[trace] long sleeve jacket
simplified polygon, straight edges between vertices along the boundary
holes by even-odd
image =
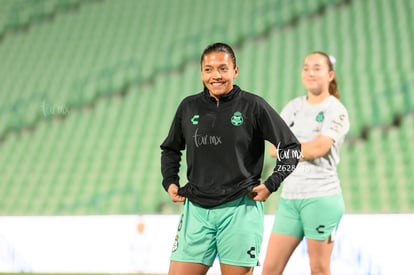
[[[207,209],[238,198],[248,193],[252,188],[260,183],[263,166],[266,140],[277,146],[279,155],[272,174],[263,182],[271,192],[276,191],[282,182],[296,167],[300,154],[300,144],[289,128],[273,108],[260,96],[241,90],[238,86],[234,85],[233,89],[228,95],[221,97],[219,101],[210,96],[207,89],[200,93],[185,98],[178,107],[167,137],[161,145],[161,170],[163,178],[163,186],[166,191],[171,184],[176,184],[180,187],[179,194]],[[184,186],[180,186],[179,179],[179,171],[182,153],[185,149],[186,154],[188,183]]]

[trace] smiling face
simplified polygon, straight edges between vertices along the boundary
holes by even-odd
[[[238,67],[233,64],[232,58],[230,54],[223,52],[212,52],[204,55],[201,64],[201,78],[204,85],[209,91],[210,95],[218,101],[220,97],[229,93],[233,88],[233,83],[238,74]]]
[[[333,80],[335,75],[333,70],[329,69],[329,64],[326,56],[316,53],[308,55],[305,59],[302,73],[302,81],[304,86],[307,90],[310,95],[317,96],[329,96],[329,83]]]

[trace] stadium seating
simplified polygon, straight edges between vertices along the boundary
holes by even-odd
[[[344,146],[339,172],[349,212],[408,212],[414,210],[412,158],[414,131],[412,114],[414,99],[410,92],[414,88],[411,45],[414,35],[409,13],[414,8],[412,1],[363,0],[353,1],[327,0],[311,1],[305,6],[301,0],[287,1],[212,1],[195,4],[191,0],[173,1],[96,0],[34,1],[32,5],[25,2],[2,0],[0,27],[0,57],[2,61],[0,65],[0,163],[0,215],[54,215],[160,213],[176,213],[180,205],[171,203],[161,186],[159,145],[165,137],[177,106],[183,97],[202,89],[199,73],[199,56],[202,49],[209,43],[220,39],[236,46],[240,74],[236,82],[241,86],[264,97],[279,111],[291,98],[305,93],[300,80],[302,58],[311,51],[322,50],[335,55],[337,72],[342,98],[349,111],[352,125],[348,141]],[[278,192],[266,205],[266,211],[272,213],[277,204]],[[273,160],[269,158],[265,163],[264,175],[270,172]],[[359,138],[364,127],[371,129],[366,139]],[[17,9],[19,21],[13,22],[14,28],[10,23]],[[393,126],[397,114],[401,119],[401,126]],[[185,183],[185,164],[179,174]],[[39,20],[34,18],[47,18],[50,13],[55,15],[49,20]]]

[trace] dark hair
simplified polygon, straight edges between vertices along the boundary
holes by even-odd
[[[339,89],[336,77],[336,74],[329,85],[329,94],[336,97],[338,99],[340,99]],[[334,68],[334,64],[331,59],[331,57],[327,54],[321,51],[316,51],[311,53],[312,54],[319,54],[325,57],[326,60],[329,68],[329,71],[335,71]]]
[[[205,55],[209,54],[213,52],[221,52],[229,54],[232,60],[234,68],[237,66],[236,63],[236,57],[234,52],[232,48],[227,44],[219,42],[213,44],[211,44],[206,47],[201,56],[200,63],[201,66]]]

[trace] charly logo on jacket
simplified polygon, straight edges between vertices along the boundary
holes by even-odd
[[[243,117],[241,112],[235,112],[231,118],[231,123],[235,126],[241,126],[243,123]]]
[[[194,125],[198,125],[198,120],[200,116],[197,114],[195,115],[191,118],[191,123]]]

